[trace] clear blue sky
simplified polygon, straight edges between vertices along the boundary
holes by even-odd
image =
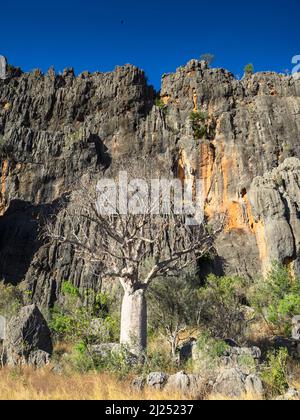
[[[257,71],[267,70],[282,71],[292,68],[291,60],[294,55],[300,55],[299,29],[300,23],[300,0],[260,0],[240,1],[154,0],[150,1],[122,0],[57,0],[45,1],[25,0],[1,1],[0,16],[0,55],[6,55],[12,64],[20,66],[26,71],[40,67],[44,72],[52,65],[59,71],[66,67],[74,67],[77,74],[83,70],[96,71],[110,71],[117,65],[131,63],[144,69],[149,77],[150,82],[159,89],[161,74],[174,71],[192,58],[198,58],[202,53],[211,52],[216,58],[213,66],[226,68],[237,74],[242,74],[244,65],[252,61]]]

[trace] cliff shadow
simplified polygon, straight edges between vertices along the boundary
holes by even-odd
[[[94,144],[97,156],[97,166],[100,166],[103,171],[107,170],[110,166],[112,162],[112,159],[109,153],[109,149],[107,147],[98,135],[94,134],[91,134],[89,138],[89,142]]]
[[[46,220],[50,217],[58,212],[62,204],[62,200],[58,200],[50,204],[34,206],[27,202],[20,200],[13,200],[6,212],[0,219],[0,281],[11,284],[16,285],[25,279],[26,274],[30,266],[35,254],[44,243],[41,233]]]

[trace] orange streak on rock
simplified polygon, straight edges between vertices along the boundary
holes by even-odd
[[[269,268],[269,260],[268,249],[265,237],[265,227],[262,221],[259,221],[254,224],[254,231],[256,235],[256,239],[259,251],[260,256],[260,260],[262,264],[262,270],[263,274],[266,274]]]
[[[193,89],[193,99],[194,107],[193,112],[197,112],[198,110],[198,97],[195,89]]]
[[[171,97],[169,96],[165,96],[161,97],[162,102],[163,100],[164,105],[168,105],[168,104],[171,99]]]
[[[0,201],[0,215],[3,215],[5,208],[5,204],[6,184],[9,171],[9,162],[8,160],[4,160],[2,163],[2,171],[1,182]]]

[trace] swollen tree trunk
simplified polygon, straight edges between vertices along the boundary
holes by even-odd
[[[139,289],[134,291],[126,288],[125,291],[122,304],[121,321],[121,332],[120,343],[128,347],[131,352],[135,354],[140,354],[147,349],[147,303],[144,289]]]
[[[172,337],[171,342],[171,351],[172,357],[175,361],[176,356],[177,344],[177,337]]]

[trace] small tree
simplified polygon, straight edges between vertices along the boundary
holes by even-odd
[[[287,349],[282,348],[278,351],[268,353],[266,362],[262,369],[262,379],[266,386],[267,386],[268,390],[272,397],[283,394],[287,391],[289,387],[288,368],[288,364],[289,358]]]
[[[292,321],[293,317],[300,314],[300,278],[294,278],[287,268],[278,263],[274,263],[264,279],[260,279],[254,284],[250,290],[249,296],[252,304],[260,315],[262,316],[272,331],[274,333],[286,335],[287,337],[291,337]]]
[[[250,76],[254,74],[254,67],[252,63],[250,63],[246,65],[244,69],[245,76]]]
[[[160,329],[169,343],[171,348],[171,355],[175,358],[176,354],[176,350],[180,342],[180,335],[187,330],[188,327],[193,328],[197,326],[199,319],[199,301],[197,298],[196,278],[192,274],[183,274],[176,277],[158,279],[149,289],[149,300],[151,325],[156,329]]]
[[[85,346],[96,343],[109,341],[114,338],[117,329],[116,324],[110,313],[112,301],[105,293],[97,292],[87,289],[80,289],[74,286],[69,282],[64,282],[61,289],[62,303],[56,304],[51,313],[51,328],[60,340],[64,340],[76,344],[81,343]]]
[[[207,137],[208,133],[207,122],[207,114],[203,112],[199,111],[195,111],[197,112],[192,112],[190,115],[190,120],[191,122],[195,140],[200,140],[206,137]]]
[[[216,337],[223,339],[229,339],[239,340],[244,338],[249,320],[245,319],[244,311],[242,303],[245,298],[247,287],[247,282],[241,278],[237,277],[225,277],[219,278],[213,275],[208,277],[205,286],[199,289],[199,298],[202,307],[201,314],[201,321],[206,328]]]
[[[128,347],[132,351],[138,353],[146,349],[147,341],[147,305],[146,292],[153,281],[157,278],[176,274],[196,261],[210,250],[213,244],[214,235],[219,231],[219,227],[208,230],[204,224],[197,226],[187,226],[184,215],[178,215],[170,208],[169,214],[158,215],[153,212],[153,206],[146,207],[146,203],[140,203],[144,206],[142,214],[121,213],[118,209],[112,214],[106,215],[99,211],[98,201],[99,197],[95,186],[88,188],[82,187],[71,195],[69,204],[63,208],[58,216],[65,222],[58,223],[54,221],[47,226],[47,234],[53,240],[61,244],[72,245],[78,257],[86,260],[90,263],[100,263],[102,267],[102,278],[119,281],[123,288],[124,292],[121,315],[121,327],[120,342]],[[142,276],[142,268],[150,257],[152,262],[145,274]],[[133,190],[130,200],[135,199],[139,201],[137,191]]]
[[[31,300],[31,293],[27,291],[28,292],[23,292],[19,287],[11,285],[7,285],[1,282],[0,283],[0,315],[1,315],[9,319],[17,314],[21,307],[30,304]]]
[[[205,53],[200,56],[200,61],[204,61],[210,66],[213,62],[215,58],[215,56],[213,54],[209,53]]]

